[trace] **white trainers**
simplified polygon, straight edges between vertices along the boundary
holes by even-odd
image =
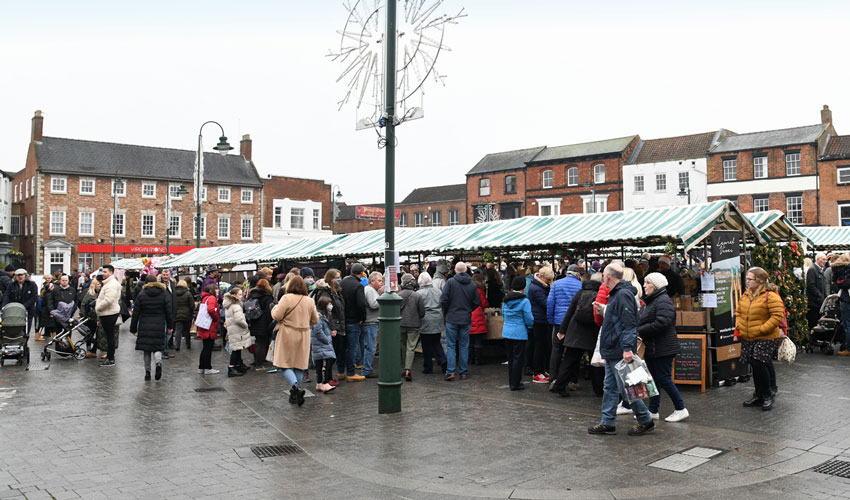
[[[617,415],[626,415],[631,414],[634,412],[632,410],[624,407],[621,402],[618,406],[616,412]]]
[[[198,371],[199,374],[203,374],[205,373],[205,369],[203,369],[199,368]]]
[[[205,375],[206,374],[216,374],[220,373],[220,370],[216,369],[208,369],[204,370]]]
[[[672,414],[665,418],[665,421],[670,422],[678,422],[688,418],[689,414],[688,410],[685,408],[681,410],[675,410]]]
[[[660,418],[660,417],[659,413],[655,413],[649,412],[649,413],[651,416],[652,420],[659,420]],[[633,418],[636,420],[637,418],[636,414]]]

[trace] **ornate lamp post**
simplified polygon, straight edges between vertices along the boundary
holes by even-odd
[[[115,258],[116,252],[116,225],[118,205],[118,192],[119,190],[123,192],[124,184],[121,178],[115,178],[113,181],[113,188],[114,208],[112,220],[112,255],[110,259],[110,263]],[[126,226],[126,221],[123,222]]]
[[[332,214],[331,221],[331,230],[333,234],[335,230],[335,222],[337,215],[337,207],[338,201],[342,198],[342,194],[338,185],[333,185],[331,191]],[[333,194],[335,190],[336,194]]]
[[[222,156],[226,156],[229,151],[233,149],[227,141],[223,128],[218,122],[212,121],[207,121],[199,128],[198,147],[195,168],[195,196],[197,212],[195,221],[196,231],[196,247],[200,249],[201,233],[201,201],[203,190],[203,156],[202,131],[204,126],[211,123],[219,126],[222,134],[219,139],[219,142],[213,149],[219,152]]]

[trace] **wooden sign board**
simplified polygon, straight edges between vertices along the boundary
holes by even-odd
[[[706,336],[698,334],[678,334],[680,349],[680,353],[674,358],[672,379],[674,383],[680,384],[701,385],[701,392],[705,392],[706,388],[705,370],[706,358]]]

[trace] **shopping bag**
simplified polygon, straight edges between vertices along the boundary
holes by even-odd
[[[784,337],[781,342],[779,346],[777,356],[779,361],[784,361],[790,364],[794,362],[796,357],[796,346],[790,338]]]
[[[605,360],[601,357],[600,348],[600,339],[598,335],[595,348],[593,354],[591,358],[591,366],[598,367],[605,367]]]
[[[205,329],[209,329],[212,323],[212,318],[209,313],[207,307],[206,303],[201,302],[199,306],[198,313],[196,318],[195,323],[197,327]]]
[[[620,381],[623,388],[623,397],[630,403],[648,397],[658,396],[658,392],[648,368],[643,360],[639,356],[634,356],[632,363],[626,363],[625,360],[620,360],[615,366],[615,372]]]
[[[274,351],[275,343],[277,342],[273,338],[270,342],[268,350],[266,356],[266,361],[273,362],[274,358]]]

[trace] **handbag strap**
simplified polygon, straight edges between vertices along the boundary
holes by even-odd
[[[287,311],[286,312],[279,322],[281,324],[282,324],[286,317],[295,309],[299,306],[304,297],[304,295],[300,296],[299,300],[294,307]]]

